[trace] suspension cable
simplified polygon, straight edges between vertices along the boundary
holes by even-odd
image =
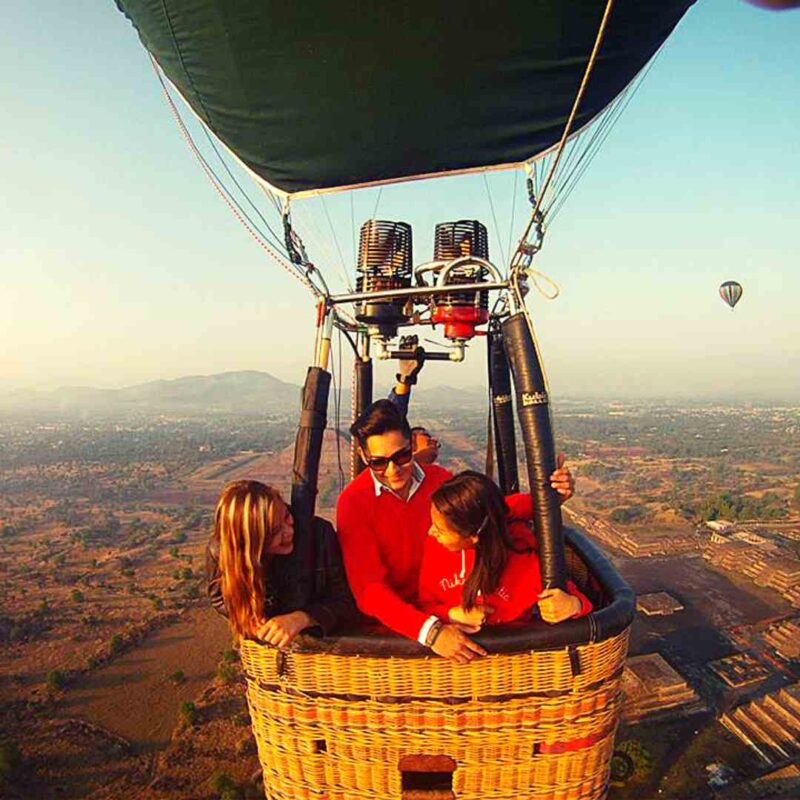
[[[241,185],[220,152],[213,137],[210,133],[205,125],[200,125],[205,135],[206,139],[236,187],[269,232],[272,238],[271,244],[280,250],[279,237],[261,211]],[[247,220],[254,224],[248,215]],[[237,207],[241,208],[237,202]]]
[[[558,146],[554,158],[540,192],[537,193],[536,201],[529,220],[512,261],[512,273],[518,273],[526,262],[529,250],[528,238],[533,227],[537,226],[537,236],[541,238],[541,225],[542,221],[541,210],[542,200],[549,187],[551,181],[560,161],[579,107],[585,93],[602,42],[613,5],[613,0],[607,0],[594,45],[587,62],[583,77],[567,120]]]
[[[559,192],[559,198],[550,205],[555,207],[553,211],[547,210],[548,218],[552,220],[558,213],[598,153],[632,100],[644,83],[646,78],[665,48],[665,43],[662,43],[648,64],[628,86],[618,98],[621,102],[615,103],[610,115],[611,119],[599,136],[593,137],[581,159],[585,159],[582,165],[576,163],[574,174],[564,181],[564,190]],[[587,152],[591,149],[591,153]]]
[[[493,221],[495,231],[495,235],[497,238],[498,246],[501,250],[504,264],[507,260],[507,254],[505,251],[501,236],[494,204],[491,193],[489,182],[487,176],[486,171],[483,171],[482,174]]]
[[[331,217],[329,213],[324,194],[320,198],[326,219],[333,239],[334,245],[339,256],[340,274],[343,277],[344,283],[352,292],[352,286],[347,275],[345,262],[340,244],[333,225]]]
[[[179,112],[170,94],[165,81],[155,58],[151,54],[150,59],[153,67],[173,116],[184,139],[200,165],[209,181],[237,219],[261,248],[285,270],[311,290],[316,291],[308,278],[288,263],[282,255],[277,252],[245,218],[246,215],[238,210],[233,199],[229,197],[224,188],[200,152],[181,117]]]

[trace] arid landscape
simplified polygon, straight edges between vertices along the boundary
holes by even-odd
[[[0,610],[0,778],[3,798],[226,798],[263,796],[237,659],[225,621],[210,609],[204,595],[203,555],[215,499],[226,481],[248,476],[288,489],[295,422],[291,408],[270,410],[270,414],[172,414],[130,410],[112,414],[5,413],[0,423],[0,575],[4,588]],[[553,409],[558,442],[578,478],[577,496],[565,507],[566,523],[585,530],[608,552],[644,602],[633,626],[631,657],[658,656],[663,694],[639,696],[632,671],[612,790],[613,798],[726,798],[767,796],[770,774],[799,765],[798,748],[764,759],[738,735],[722,717],[750,701],[787,689],[800,679],[800,653],[780,644],[783,628],[800,618],[800,407],[651,404],[572,400]],[[464,393],[458,411],[441,404],[438,391],[415,397],[411,416],[438,433],[443,442],[441,463],[454,470],[484,466],[486,419],[480,392]],[[320,477],[320,511],[332,517],[334,501],[349,471],[349,439],[330,430]]]

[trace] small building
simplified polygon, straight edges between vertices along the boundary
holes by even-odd
[[[734,523],[726,520],[710,520],[705,522],[705,524],[708,528],[717,533],[723,533],[727,532],[734,527]]]
[[[800,560],[786,556],[767,558],[764,570],[759,577],[759,582],[784,593],[800,585]]]
[[[625,721],[632,722],[654,714],[677,713],[690,713],[702,709],[703,705],[697,694],[680,674],[657,652],[628,659],[622,678],[623,706],[622,717]]]
[[[777,653],[786,660],[800,659],[800,618],[795,618],[790,619],[771,624],[767,629],[764,635],[764,639],[767,644],[774,648]]]
[[[796,764],[789,764],[766,773],[753,780],[738,784],[716,795],[722,800],[753,800],[771,798],[778,800],[800,797],[800,767]]]
[[[731,535],[731,539],[745,542],[763,547],[767,547],[767,549],[772,549],[776,547],[769,539],[759,534],[749,531],[737,531]]]
[[[728,686],[738,689],[758,683],[770,676],[771,671],[751,655],[746,653],[737,653],[732,655],[709,663],[708,667],[713,672]]]
[[[797,733],[800,728],[800,684],[796,683],[773,692],[736,708],[721,717],[720,722],[742,741],[754,750],[767,764],[774,765],[800,757],[800,740]]]
[[[684,609],[683,604],[666,592],[657,592],[637,596],[637,610],[648,616],[667,616]]]

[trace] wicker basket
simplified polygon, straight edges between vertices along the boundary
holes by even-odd
[[[250,711],[269,800],[429,799],[491,800],[591,800],[604,797],[620,704],[620,684],[633,608],[633,595],[602,555],[577,533],[568,532],[569,571],[601,607],[586,619],[532,632],[532,626],[488,633],[478,639],[493,654],[466,665],[454,665],[400,638],[356,636],[320,641],[305,639],[287,654],[248,640],[241,647]],[[557,630],[559,643],[542,641]]]

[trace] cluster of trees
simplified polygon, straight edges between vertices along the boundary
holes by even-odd
[[[788,510],[785,500],[773,492],[768,492],[759,498],[727,491],[719,494],[707,497],[694,508],[696,516],[704,520],[713,520],[722,519],[734,521],[751,519],[756,520],[778,519],[787,516]]]
[[[611,513],[610,516],[611,521],[618,524],[630,524],[642,521],[647,517],[648,512],[646,507],[638,505],[622,507],[615,508]]]

